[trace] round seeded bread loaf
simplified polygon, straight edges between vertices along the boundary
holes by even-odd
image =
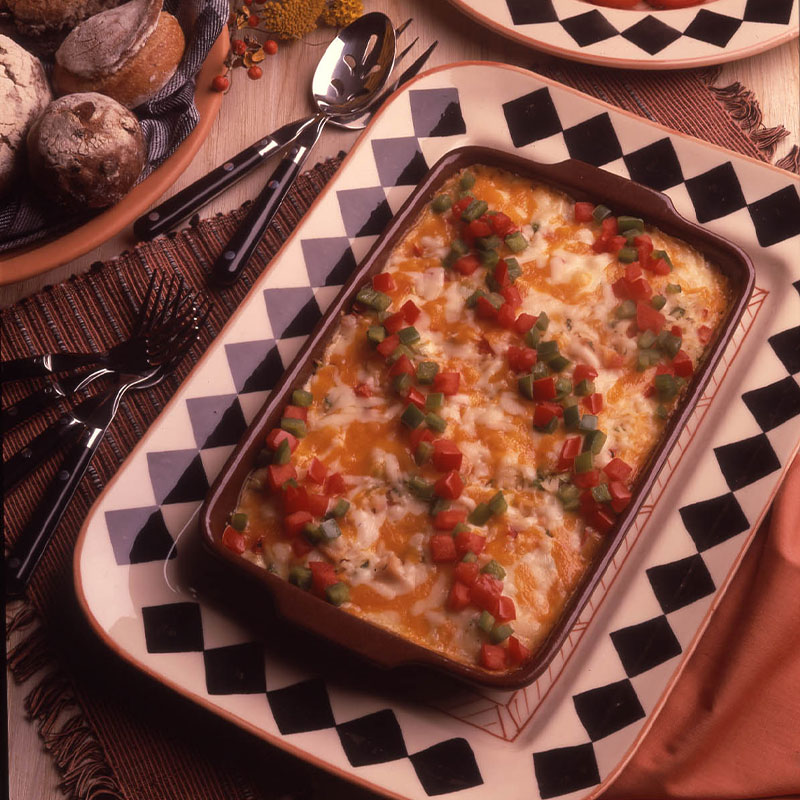
[[[45,108],[52,98],[46,77],[40,61],[6,36],[0,35],[0,197],[8,190],[24,161],[25,151],[24,140],[33,121]]]
[[[103,208],[119,201],[135,183],[145,164],[145,144],[138,120],[131,112],[109,97],[96,93],[80,93],[66,96],[53,101],[32,126],[27,141],[31,174],[44,195],[58,202],[80,208]]]

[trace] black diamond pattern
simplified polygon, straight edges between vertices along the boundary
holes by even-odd
[[[309,335],[321,317],[320,309],[310,288],[304,287],[290,288],[268,289],[263,292],[271,324],[276,338],[290,338]]]
[[[247,427],[238,399],[234,394],[214,397],[190,398],[186,402],[195,435],[196,445],[202,449],[232,445],[237,443]]]
[[[789,186],[749,205],[749,211],[755,227],[759,243],[763,247],[767,247],[795,236],[800,235],[800,197],[795,187]]]
[[[628,677],[635,677],[679,655],[683,651],[665,616],[660,616],[610,633],[610,637]]]
[[[795,416],[800,415],[800,387],[790,376],[782,380],[761,388],[747,392],[742,395],[743,400],[761,428],[766,432],[782,424]]]
[[[762,433],[753,437],[726,445],[714,449],[715,455],[728,485],[732,492],[764,477],[779,469],[781,465],[766,435]]]
[[[163,501],[164,504],[191,502],[203,500],[207,494],[210,487],[205,472],[199,453],[190,463]]]
[[[177,556],[176,548],[158,507],[126,509],[106,512],[105,516],[106,524],[114,555],[117,564],[133,564],[160,561]]]
[[[673,146],[669,138],[664,138],[624,156],[623,158],[632,179],[637,182],[659,191],[663,191],[682,182],[683,178],[681,167]]]
[[[621,35],[651,55],[657,54],[681,36],[680,32],[651,15],[648,16],[624,31]]]
[[[267,696],[274,717],[280,731],[284,735],[333,727],[335,723],[331,709],[326,688],[323,679],[312,679],[278,690],[268,691]]]
[[[664,613],[673,612],[713,593],[716,587],[703,559],[698,553],[683,559],[649,568],[646,572],[654,593]]]
[[[698,221],[704,223],[727,215],[745,207],[745,201],[738,178],[731,163],[728,162],[686,181],[687,190],[693,203]]]
[[[712,12],[701,8],[694,19],[683,33],[687,36],[724,48],[742,24],[740,19]]]
[[[622,156],[622,151],[608,113],[603,113],[573,127],[564,130],[565,143],[571,156],[596,166],[601,166]]]
[[[449,88],[421,90],[410,90],[409,98],[415,135],[420,138],[429,137],[443,137],[464,134],[467,128],[462,115],[457,88]]]
[[[748,0],[743,17],[744,21],[753,22],[779,24],[787,24],[791,18],[793,0]]]
[[[557,21],[558,17],[553,6],[552,0],[506,0],[509,12],[515,25],[533,24]]]
[[[250,642],[212,649],[204,651],[204,661],[207,691],[212,695],[247,694],[260,694],[266,691],[263,647],[260,643]]]
[[[226,354],[237,391],[241,393],[247,393],[272,390],[285,370],[277,348],[273,340],[268,341],[244,342],[225,345]]]
[[[356,262],[347,237],[332,237],[320,239],[302,239],[301,244],[307,269],[312,286],[317,287],[343,284],[352,273],[356,266]]]
[[[645,714],[635,690],[629,680],[624,680],[587,691],[572,697],[578,716],[592,741],[597,741],[643,718]]]
[[[561,25],[580,47],[585,47],[612,37],[618,34],[617,29],[596,9],[589,12],[561,20]]]
[[[513,144],[517,147],[522,147],[535,141],[554,135],[562,130],[560,120],[547,88],[543,88],[503,104],[503,111],[506,119]]]
[[[594,786],[601,782],[593,747],[591,743],[554,749],[533,754],[534,769],[539,789],[540,795],[543,800]]]
[[[455,738],[442,742],[410,756],[411,762],[424,789],[429,796],[445,794],[471,788],[482,784],[483,780],[472,750],[466,739]]]
[[[685,506],[679,509],[683,523],[699,551],[704,551],[721,543],[749,529],[749,523],[733,493],[729,493],[718,497]]]
[[[141,608],[147,651],[151,653],[166,653],[199,652],[203,651],[203,633],[200,607],[197,603],[183,602],[173,604],[145,607]]]
[[[393,711],[389,709],[381,711],[337,725],[337,730],[344,750],[351,764],[356,767],[392,761],[407,756],[407,750],[400,727]]]
[[[800,372],[800,326],[773,335],[767,339],[776,354],[788,371],[792,374]]]

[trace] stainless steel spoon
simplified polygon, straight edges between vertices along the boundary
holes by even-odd
[[[213,266],[211,277],[216,284],[227,286],[235,282],[252,254],[326,124],[332,120],[346,124],[360,119],[386,84],[395,62],[396,46],[395,32],[390,19],[379,11],[360,17],[342,30],[326,49],[315,71],[312,82],[312,95],[318,111],[307,123],[297,137],[289,154],[278,166],[250,208],[247,215]]]

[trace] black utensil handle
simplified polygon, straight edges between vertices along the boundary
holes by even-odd
[[[103,354],[65,353],[55,353],[9,360],[0,363],[0,382],[5,382],[29,378],[44,377],[59,372],[81,368],[80,367],[102,362]]]
[[[272,174],[266,185],[253,203],[248,213],[212,267],[211,278],[214,283],[221,286],[230,286],[236,281],[248,262],[282,202],[291,185],[299,173],[308,151],[306,148],[295,148],[278,166]]]
[[[53,535],[104,434],[104,429],[92,428],[85,431],[79,440],[68,453],[56,475],[48,487],[25,528],[6,559],[6,591],[8,596],[15,597],[23,595],[31,576]]]
[[[51,405],[54,399],[63,395],[56,384],[48,384],[27,396],[16,403],[5,408],[0,411],[0,433],[5,433]]]

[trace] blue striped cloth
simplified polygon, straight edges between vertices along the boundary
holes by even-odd
[[[197,124],[199,117],[194,101],[195,76],[227,21],[230,9],[228,0],[165,0],[164,9],[177,17],[187,37],[187,49],[177,71],[156,96],[135,110],[141,123],[147,146],[147,162],[140,179],[144,179],[175,151]],[[17,193],[0,201],[0,253],[11,250],[72,229],[83,223],[92,214],[68,214],[62,209],[38,201],[29,181],[20,179]]]

